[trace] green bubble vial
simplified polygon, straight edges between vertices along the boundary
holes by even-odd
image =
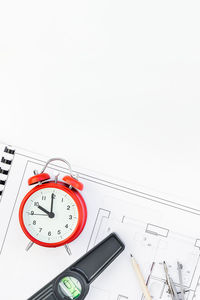
[[[64,296],[68,296],[71,299],[77,299],[81,294],[81,285],[79,281],[76,278],[72,277],[64,277],[59,283],[59,284],[61,291],[64,295]]]

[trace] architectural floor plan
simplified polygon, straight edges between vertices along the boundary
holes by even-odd
[[[180,261],[183,266],[183,280],[185,291],[185,300],[198,299],[200,288],[200,240],[196,239],[176,233],[166,228],[163,228],[153,224],[146,224],[128,216],[124,216],[120,219],[112,219],[112,212],[101,208],[98,213],[95,225],[88,248],[92,247],[101,240],[105,233],[109,233],[113,231],[117,232],[124,241],[128,248],[126,252],[133,252],[138,261],[139,261],[146,278],[149,278],[148,286],[153,299],[170,299],[168,288],[166,284],[166,280],[163,265],[163,261],[166,261],[170,273],[178,289],[179,289],[179,279],[177,265],[177,261]],[[134,291],[124,291],[124,295],[118,295],[116,299],[133,299],[132,294],[136,291],[137,287],[134,287]],[[120,279],[121,286],[126,286],[128,280],[126,276]],[[124,271],[131,276],[131,274],[127,271],[130,267],[126,266]],[[137,299],[143,299],[143,296],[142,296]],[[153,270],[151,268],[153,263]]]
[[[1,290],[4,296],[4,300],[25,300],[35,292],[67,267],[111,232],[116,232],[125,244],[126,248],[123,254],[93,283],[87,298],[89,300],[140,300],[144,299],[130,262],[130,253],[134,254],[145,278],[148,282],[149,289],[153,300],[166,300],[171,299],[166,282],[163,262],[166,262],[168,269],[178,291],[179,287],[179,279],[177,267],[177,261],[183,266],[182,272],[185,296],[185,300],[196,300],[200,298],[200,210],[191,206],[179,203],[176,199],[148,191],[117,180],[100,176],[88,171],[76,169],[80,175],[80,179],[84,184],[83,196],[86,202],[88,210],[88,218],[86,226],[79,238],[70,244],[72,255],[68,255],[64,247],[49,249],[34,245],[28,252],[25,250],[29,242],[19,226],[18,214],[20,204],[24,196],[30,189],[27,183],[28,178],[32,175],[34,170],[39,170],[44,166],[46,158],[15,148],[1,145],[0,149],[1,155],[1,169],[8,171],[1,174],[0,213],[1,224],[0,231],[0,274]],[[68,173],[67,169],[63,168],[62,164],[56,165],[52,164],[48,169],[50,174],[58,173],[62,176]],[[13,299],[13,293],[9,294],[11,282],[10,275],[12,279],[12,289],[16,295]]]

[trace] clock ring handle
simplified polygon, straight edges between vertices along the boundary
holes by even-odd
[[[71,164],[66,160],[62,158],[52,158],[48,160],[43,168],[40,173],[44,173],[44,172],[48,165],[49,164],[54,161],[61,161],[65,163],[65,165],[66,163],[69,169],[70,176],[75,177],[72,173],[72,171]]]

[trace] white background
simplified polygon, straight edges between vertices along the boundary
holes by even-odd
[[[117,0],[45,1],[15,0],[6,1],[0,0],[0,140],[51,156],[64,156],[74,164],[141,184],[185,198],[185,202],[194,202],[200,207],[200,74],[200,1],[151,1]]]

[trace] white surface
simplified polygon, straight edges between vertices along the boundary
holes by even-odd
[[[163,191],[186,197],[186,202],[190,202],[194,197],[197,206],[199,197],[200,161],[199,156],[200,148],[199,129],[200,125],[199,110],[200,91],[199,87],[200,77],[200,46],[199,31],[200,25],[199,10],[200,6],[199,1],[116,1],[112,0],[94,1],[6,1],[0,0],[0,99],[1,103],[0,140],[24,147],[44,154],[65,156],[73,163],[132,181]]]
[[[170,202],[164,194],[156,195],[151,195],[149,190],[141,190],[136,186],[130,186],[124,182],[115,181],[106,177],[100,179],[99,175],[79,168],[80,178],[85,187],[81,193],[86,202],[88,214],[86,225],[80,236],[69,245],[72,256],[68,256],[64,247],[54,248],[45,248],[34,245],[27,253],[25,250],[30,241],[22,231],[19,222],[19,208],[24,195],[32,188],[27,185],[27,180],[32,175],[34,170],[41,170],[45,157],[26,152],[17,147],[14,157],[10,154],[3,153],[5,146],[0,144],[0,156],[4,155],[7,159],[13,159],[6,181],[5,189],[0,200],[0,218],[1,222],[0,239],[0,272],[1,294],[4,300],[13,300],[13,295],[8,293],[10,285],[9,277],[11,273],[14,280],[11,288],[15,291],[15,300],[25,300],[85,253],[111,232],[116,232],[125,244],[125,251],[120,256],[108,269],[104,271],[102,276],[95,280],[91,286],[96,288],[87,296],[87,300],[102,299],[111,300],[124,299],[137,300],[142,299],[142,292],[132,268],[130,257],[130,253],[134,254],[146,280],[149,274],[153,260],[155,264],[151,278],[149,287],[152,296],[155,296],[154,300],[169,300],[169,295],[164,287],[165,276],[162,264],[164,260],[168,263],[170,275],[175,283],[179,283],[177,268],[177,260],[183,264],[183,280],[186,290],[190,290],[187,300],[193,300],[195,295],[198,300],[200,296],[198,288],[200,281],[200,255],[198,246],[199,240],[199,224],[200,211]],[[60,173],[59,179],[67,174],[63,164],[55,163],[48,166],[47,171],[53,179],[56,173]],[[55,201],[54,206],[55,216],[53,224],[60,216],[56,214],[59,204]],[[49,220],[49,225],[53,236],[56,230]],[[6,164],[0,163],[0,167],[4,168]],[[41,196],[37,201],[43,201]]]

